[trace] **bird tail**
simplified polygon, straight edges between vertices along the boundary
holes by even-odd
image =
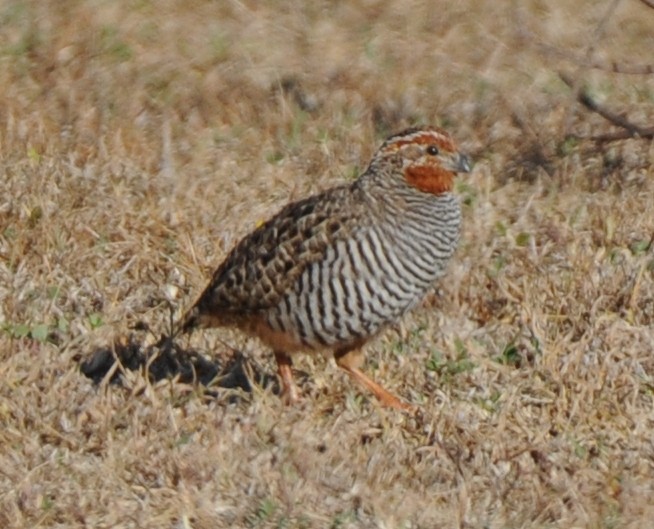
[[[177,324],[174,331],[174,336],[187,333],[198,327],[199,323],[199,310],[197,306],[195,306],[188,311],[187,311],[181,320]]]

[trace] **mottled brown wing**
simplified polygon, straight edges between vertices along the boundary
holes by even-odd
[[[346,238],[352,230],[362,222],[361,204],[362,199],[357,187],[353,186],[336,188],[288,205],[271,219],[241,240],[215,272],[211,281],[191,311],[193,320],[207,316],[219,321],[227,321],[276,306],[285,294],[293,289],[298,279],[307,266],[322,259],[328,247],[341,238]],[[190,320],[184,327],[192,327],[195,322]]]

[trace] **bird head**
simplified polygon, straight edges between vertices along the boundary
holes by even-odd
[[[420,191],[437,195],[452,191],[456,173],[468,173],[471,169],[471,161],[465,154],[460,153],[454,141],[446,131],[437,127],[425,127],[423,128],[411,128],[389,137],[382,145],[376,155],[380,162],[387,161],[392,161],[395,166],[400,166],[402,175],[406,183]]]

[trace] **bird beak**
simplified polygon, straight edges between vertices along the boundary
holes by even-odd
[[[451,156],[450,161],[450,169],[455,172],[460,173],[469,173],[472,168],[472,163],[470,159],[466,154],[456,153]]]

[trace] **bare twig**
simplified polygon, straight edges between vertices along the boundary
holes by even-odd
[[[586,89],[579,89],[576,94],[577,101],[591,111],[601,116],[614,125],[625,130],[620,133],[607,134],[590,137],[595,141],[604,142],[635,137],[641,137],[650,139],[654,137],[654,127],[642,127],[631,122],[626,118],[605,108],[592,98]],[[560,78],[571,88],[575,89],[575,82],[569,75],[563,72],[558,72]]]
[[[595,60],[590,63],[585,65],[589,68],[602,70],[629,75],[647,75],[654,74],[654,65],[650,64],[618,64],[617,62],[605,63]]]
[[[618,141],[633,138],[634,134],[627,130],[621,130],[615,132],[589,136],[570,135],[569,137],[573,137],[579,140],[591,140],[597,143],[608,143],[614,141]],[[654,127],[649,127],[642,129],[642,133],[637,136],[648,139],[654,139]]]

